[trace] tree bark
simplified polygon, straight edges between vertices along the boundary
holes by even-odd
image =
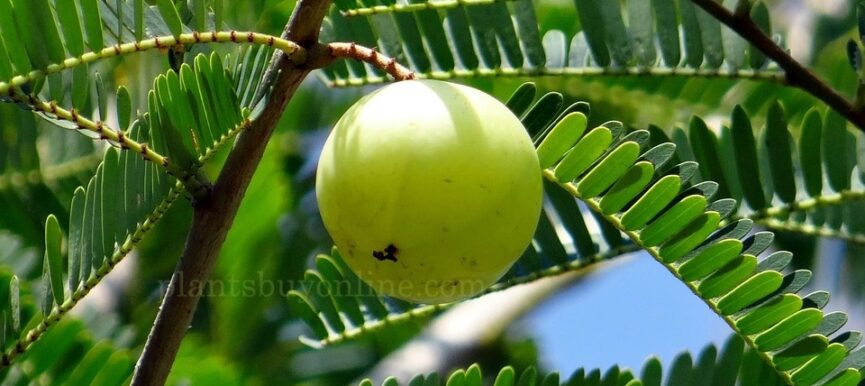
[[[240,135],[211,191],[202,198],[193,203],[194,212],[192,225],[188,235],[182,257],[173,275],[155,321],[133,375],[132,385],[163,385],[166,381],[182,340],[191,322],[201,294],[200,290],[211,274],[221,248],[254,173],[262,157],[265,148],[287,104],[302,81],[314,68],[315,58],[308,59],[306,63],[291,63],[284,54],[277,53],[267,73],[275,77],[274,90],[262,114]],[[318,35],[324,17],[330,5],[329,0],[299,0],[282,36],[299,44],[312,53],[319,52]]]
[[[762,31],[758,25],[750,18],[746,8],[741,8],[734,13],[714,0],[690,0],[695,4],[727,26],[747,41],[752,44],[784,70],[788,83],[809,93],[821,100],[852,123],[860,130],[865,131],[865,111],[852,103],[825,82],[819,78],[809,69],[794,59],[785,49],[781,47]],[[739,2],[740,6],[747,3]]]

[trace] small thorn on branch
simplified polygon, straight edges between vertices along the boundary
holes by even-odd
[[[352,59],[368,63],[392,76],[397,81],[417,79],[415,73],[392,58],[377,52],[374,48],[370,48],[358,45],[354,43],[331,43],[327,45],[327,53],[333,58],[345,58]]]

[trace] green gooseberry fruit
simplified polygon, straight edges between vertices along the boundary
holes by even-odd
[[[394,83],[371,93],[354,104],[340,119],[326,141],[319,160],[316,187],[318,203],[324,224],[348,266],[363,280],[380,294],[420,303],[440,303],[451,302],[478,294],[500,279],[530,244],[540,213],[542,198],[541,170],[533,143],[519,119],[502,103],[481,91],[465,86],[435,80],[412,80]]]

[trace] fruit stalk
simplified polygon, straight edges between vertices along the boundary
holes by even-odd
[[[351,43],[344,43],[339,42],[327,44],[326,46],[328,53],[333,59],[346,58],[353,59],[368,63],[386,72],[398,81],[416,79],[416,74],[412,71],[399,63],[395,59],[379,53],[374,49]]]

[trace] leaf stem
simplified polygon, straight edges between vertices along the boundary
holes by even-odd
[[[291,62],[302,62],[306,60],[306,51],[294,42],[270,35],[253,32],[229,31],[197,32],[182,34],[176,37],[170,35],[157,37],[141,41],[119,44],[105,48],[98,52],[87,52],[78,57],[69,58],[60,63],[51,64],[44,69],[32,71],[26,74],[15,76],[6,82],[0,82],[0,96],[6,96],[14,93],[14,89],[25,84],[31,83],[48,75],[100,60],[156,49],[165,49],[183,45],[202,43],[227,43],[265,45],[273,47],[285,53]]]
[[[353,43],[341,43],[330,43],[326,45],[328,54],[334,59],[343,58],[348,58],[357,60],[368,63],[388,73],[395,79],[399,81],[416,79],[415,73],[397,62],[395,58],[391,58],[377,52],[375,49],[366,47]]]
[[[31,94],[25,94],[16,87],[12,89],[12,98],[28,105],[40,112],[54,116],[58,119],[68,121],[76,124],[78,130],[91,132],[97,134],[99,139],[108,141],[116,145],[123,150],[129,150],[141,155],[145,159],[165,169],[167,173],[181,181],[189,193],[195,198],[199,198],[209,189],[210,183],[199,173],[186,171],[171,163],[168,158],[158,153],[146,144],[139,143],[125,135],[122,131],[113,129],[102,122],[95,122],[79,114],[75,109],[67,110],[59,106],[56,101],[46,102]]]
[[[821,100],[842,115],[861,130],[865,132],[865,110],[858,109],[848,100],[825,82],[819,78],[809,69],[797,61],[784,49],[777,44],[761,30],[759,26],[751,20],[748,14],[735,14],[714,0],[690,0],[695,4],[727,26],[757,48],[780,66],[784,70],[789,83],[811,94]]]
[[[418,3],[401,4],[397,3],[390,5],[380,5],[362,8],[347,10],[342,13],[345,16],[373,15],[378,14],[406,12],[414,12],[424,10],[435,10],[450,9],[462,6],[489,5],[506,0],[441,0],[439,1],[426,1]]]
[[[259,117],[254,120],[249,128],[240,134],[213,188],[201,199],[194,202],[193,220],[180,261],[172,277],[141,356],[136,365],[131,384],[135,386],[150,385],[164,385],[181,343],[190,325],[202,291],[187,291],[204,285],[215,265],[220,250],[255,171],[262,157],[267,144],[289,101],[303,80],[315,67],[279,51],[270,65],[269,73],[279,73],[275,78],[273,94]],[[299,0],[283,34],[283,38],[305,48],[317,47],[322,22],[330,6],[330,0]]]
[[[418,78],[446,80],[457,78],[484,77],[614,77],[622,76],[651,77],[679,77],[720,78],[734,80],[744,80],[763,81],[778,84],[787,85],[787,80],[782,71],[741,69],[732,71],[723,69],[715,69],[679,67],[668,68],[660,67],[606,67],[552,68],[545,67],[541,68],[479,68],[471,70],[457,69],[446,71],[433,71],[416,74]],[[368,75],[361,78],[350,77],[345,79],[323,79],[331,87],[345,87],[381,83],[388,81],[385,76]]]

